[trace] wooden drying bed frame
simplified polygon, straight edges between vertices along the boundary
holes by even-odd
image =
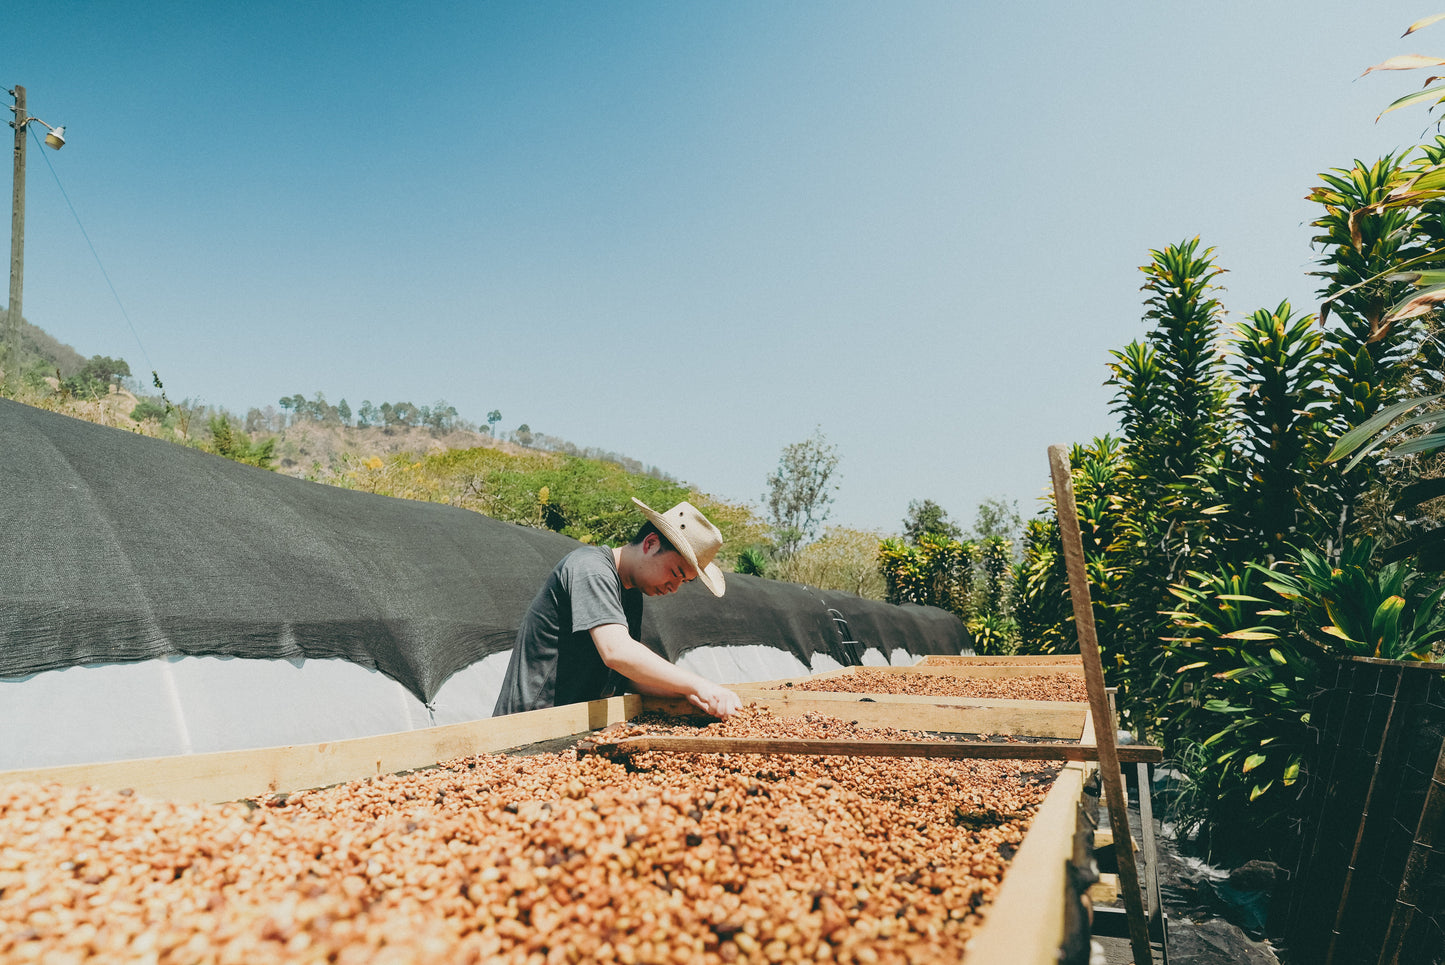
[[[124,788],[162,799],[214,802],[256,798],[420,768],[475,754],[523,750],[529,746],[576,736],[579,740],[647,713],[695,716],[695,711],[684,701],[630,695],[490,719],[367,738],[303,745],[2,772],[0,781],[85,785],[114,790]],[[1097,766],[1089,760],[1064,763],[1005,876],[985,922],[970,943],[964,965],[1053,965],[1065,933],[1066,868],[1073,855],[1080,800]],[[1087,704],[766,690],[745,686],[737,688],[745,703],[756,704],[784,717],[817,713],[874,726],[964,734],[1014,735],[1075,742],[1073,753],[1091,757],[1092,725]],[[966,676],[985,668],[966,661],[949,666],[923,665],[918,671]],[[988,747],[1025,749],[1027,744],[979,744]]]

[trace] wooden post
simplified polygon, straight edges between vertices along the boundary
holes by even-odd
[[[1070,466],[1066,447],[1055,445],[1048,449],[1058,519],[1069,582],[1071,599],[1093,720],[1098,757],[1113,834],[1121,886],[1126,908],[1135,965],[1154,965],[1144,908],[1116,742],[1117,724],[1108,702],[1096,634]]]
[[[9,298],[7,311],[4,359],[4,380],[19,386],[20,334],[22,308],[25,206],[26,131],[27,123],[26,88],[17,84],[12,91],[15,98],[13,126],[15,130],[13,166],[12,215],[12,235]]]

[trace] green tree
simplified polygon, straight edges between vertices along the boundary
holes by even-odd
[[[819,426],[809,439],[788,445],[783,449],[777,469],[767,480],[768,489],[765,498],[769,519],[773,526],[777,543],[784,557],[791,555],[803,541],[811,539],[828,516],[838,485],[834,478],[840,459],[837,447],[828,442]]]
[[[91,357],[76,373],[63,381],[63,388],[75,396],[84,397],[102,397],[109,393],[111,385],[118,383],[121,378],[131,376],[131,371],[127,362],[122,359],[97,355]]]
[[[981,542],[997,538],[1013,543],[1017,541],[1023,527],[1023,521],[1016,501],[992,497],[983,500],[978,506],[971,534],[972,538]]]
[[[215,414],[208,421],[211,438],[208,450],[234,461],[273,470],[275,438],[271,437],[258,443],[252,441],[243,432],[236,428],[224,414]]]
[[[925,535],[938,535],[957,540],[962,539],[962,532],[959,526],[950,520],[945,510],[931,499],[925,499],[921,501],[910,501],[903,523],[903,537],[911,545],[917,545],[920,538]]]
[[[883,600],[887,591],[877,563],[877,553],[881,533],[831,525],[815,540],[781,561],[768,572],[772,578],[804,584],[820,589],[848,592],[866,599]]]

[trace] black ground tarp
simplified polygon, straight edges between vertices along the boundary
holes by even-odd
[[[176,445],[0,400],[0,678],[80,665],[125,662],[174,655],[268,658],[343,658],[386,673],[428,704],[448,676],[485,656],[509,649],[522,613],[554,563],[579,544],[558,534],[506,524],[463,509],[355,492],[298,480]],[[729,575],[727,596],[718,601],[697,585],[648,604],[644,636],[673,659],[695,647],[758,644],[787,650],[807,664],[815,651],[846,658],[830,607],[840,611],[866,646],[920,653],[957,653],[967,637],[956,617],[930,608],[900,608],[757,578]]]

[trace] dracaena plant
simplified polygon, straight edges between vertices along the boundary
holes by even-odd
[[[1318,522],[1312,509],[1314,486],[1307,455],[1319,436],[1324,395],[1321,391],[1321,337],[1312,315],[1296,315],[1287,301],[1273,309],[1256,311],[1236,329],[1229,371],[1237,387],[1233,408],[1240,429],[1238,451],[1239,481],[1231,490],[1236,544],[1232,554],[1236,560],[1280,558],[1291,543],[1320,536]]]
[[[1117,650],[1114,613],[1122,574],[1117,566],[1119,510],[1123,467],[1120,440],[1106,435],[1087,444],[1071,446],[1070,463],[1099,644],[1104,652],[1106,672],[1113,677],[1125,656]],[[1012,590],[1012,609],[1018,628],[1020,652],[1042,654],[1079,652],[1058,526],[1050,497],[1046,499],[1048,518],[1030,520],[1025,527],[1022,561],[1017,565]]]
[[[1427,660],[1445,650],[1445,609],[1441,605],[1445,582],[1416,569],[1408,560],[1381,564],[1374,560],[1374,541],[1366,539],[1345,544],[1337,564],[1310,550],[1301,550],[1294,571],[1268,570],[1266,584],[1296,607],[1298,626],[1319,645],[1354,655],[1395,660]]]
[[[1190,571],[1187,580],[1170,587],[1177,606],[1168,613],[1173,630],[1154,660],[1155,671],[1169,686],[1158,703],[1158,719],[1166,749],[1175,762],[1196,755],[1199,759],[1188,771],[1208,814],[1202,827],[1228,827],[1258,837],[1246,843],[1246,850],[1268,850],[1269,834],[1285,820],[1297,791],[1309,742],[1307,705],[1316,685],[1318,649],[1296,638],[1290,613],[1271,592],[1256,589],[1263,579],[1256,568],[1225,565],[1211,572]]]

